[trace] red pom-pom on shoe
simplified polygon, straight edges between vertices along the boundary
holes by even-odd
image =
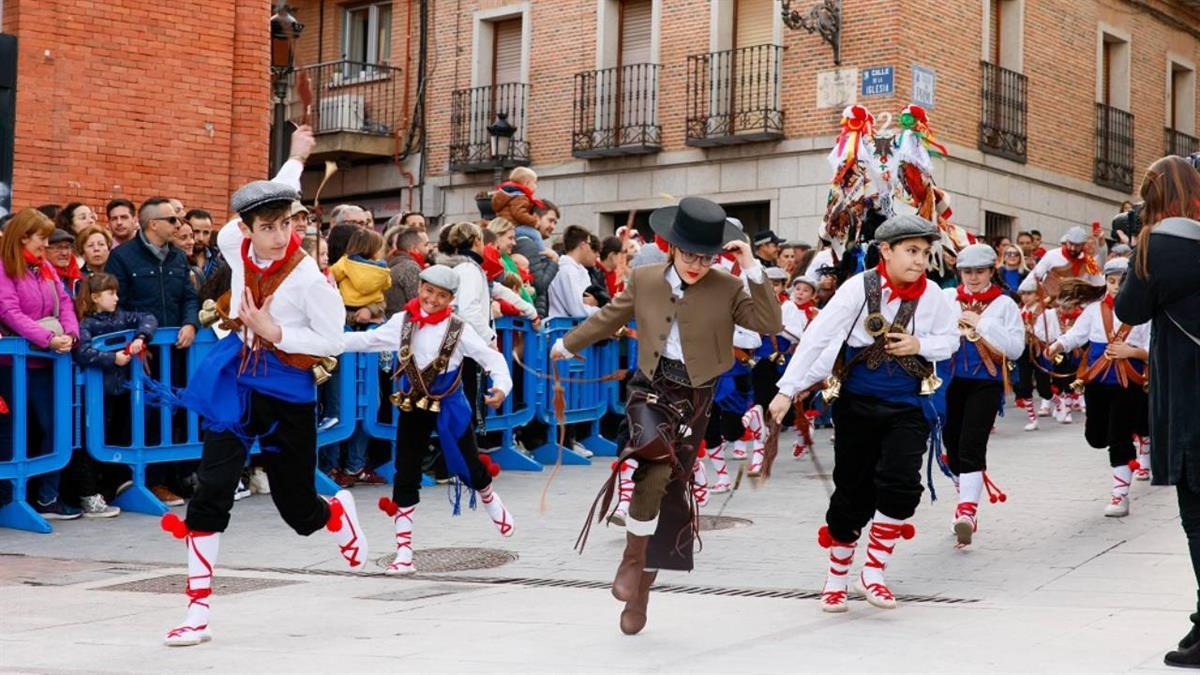
[[[338,532],[342,527],[342,518],[345,512],[342,504],[338,499],[334,498],[329,501],[329,516],[327,521],[326,528],[331,532]]]
[[[916,531],[915,526],[910,523],[906,523],[902,525],[900,533],[902,538],[906,540],[909,540],[915,537]]]
[[[1002,503],[1006,502],[1007,501],[1007,497],[1006,493],[1000,493],[998,496],[998,500]]]
[[[486,469],[489,475],[494,478],[500,474],[501,469],[497,464],[491,464],[486,467]]]
[[[188,535],[189,531],[185,522],[176,513],[166,513],[161,517],[160,525],[163,530],[171,534],[178,539],[183,539]]]
[[[380,496],[378,503],[378,508],[390,517],[394,517],[398,510],[397,504],[391,499],[385,496]]]
[[[702,459],[706,457],[707,451],[705,447],[702,444],[697,451],[697,459]]]
[[[1136,471],[1140,468],[1140,464],[1137,459],[1131,459],[1128,463],[1128,467],[1132,470]]]
[[[485,466],[489,466],[495,463],[490,456],[486,454],[480,454],[479,457],[481,463]]]
[[[823,548],[830,548],[833,544],[833,540],[827,525],[820,527],[818,534],[818,544]]]

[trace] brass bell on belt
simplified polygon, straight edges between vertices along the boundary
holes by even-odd
[[[436,399],[432,399],[429,407],[429,411],[433,413],[439,413],[441,408],[440,407],[440,400]]]
[[[943,380],[934,372],[923,379],[921,383],[920,395],[925,396],[932,396],[943,383]]]
[[[332,376],[332,372],[336,370],[338,363],[337,357],[326,356],[321,358],[320,362],[312,367],[312,371],[314,375],[315,383],[319,386],[328,381]]]
[[[408,395],[403,392],[397,391],[392,394],[389,398],[391,404],[404,412],[411,412],[412,408],[412,404]]]
[[[1086,382],[1082,378],[1078,378],[1070,384],[1070,388],[1077,393],[1081,393],[1085,390]]]
[[[198,314],[198,318],[199,322],[202,327],[209,327],[215,324],[220,318],[217,308],[216,300],[211,299],[205,300]]]
[[[429,406],[429,399],[425,397],[421,397],[415,404],[417,409],[424,410],[428,410]]]
[[[1061,364],[1065,358],[1064,354],[1059,353],[1055,355],[1053,361],[1055,365]]]
[[[832,402],[840,395],[841,381],[838,377],[832,375],[825,381],[825,389],[821,391],[823,399],[827,402]]]

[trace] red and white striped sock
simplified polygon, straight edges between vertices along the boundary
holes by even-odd
[[[728,443],[722,443],[713,448],[708,450],[708,456],[713,466],[715,477],[714,485],[712,492],[725,491],[731,486],[729,475],[728,468],[725,456],[725,449]]]
[[[869,531],[869,539],[867,549],[867,560],[862,570],[860,580],[862,589],[872,604],[883,607],[894,607],[895,597],[887,585],[884,574],[899,538],[910,539],[915,535],[915,528],[901,520],[889,517],[877,511],[874,516]]]
[[[829,549],[829,567],[824,587],[822,593],[822,607],[827,611],[844,611],[849,580],[849,571],[852,564],[856,547],[856,542],[841,542],[834,539],[829,533],[828,526],[824,526],[819,530],[818,541],[821,546]]]
[[[1112,468],[1112,475],[1113,481],[1112,492],[1113,498],[1126,498],[1129,494],[1133,473],[1132,467],[1128,464],[1124,464]]]
[[[188,558],[188,572],[186,592],[189,601],[184,621],[178,626],[168,632],[167,637],[168,642],[175,640],[188,640],[198,633],[206,633],[210,617],[210,604],[213,574],[219,551],[220,533],[195,532],[191,531],[185,536]]]

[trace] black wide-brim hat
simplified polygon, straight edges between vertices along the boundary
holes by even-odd
[[[714,255],[722,252],[725,244],[731,241],[743,239],[744,235],[736,226],[728,222],[724,209],[712,201],[698,197],[686,197],[676,206],[663,207],[654,211],[649,220],[652,230],[672,245],[684,251],[697,254]]]

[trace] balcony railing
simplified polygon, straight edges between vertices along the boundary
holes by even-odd
[[[1094,183],[1127,192],[1132,190],[1133,184],[1134,116],[1129,112],[1100,103],[1095,103],[1095,136]]]
[[[780,106],[780,70],[782,47],[774,45],[760,45],[751,47],[688,56],[686,144],[702,147],[738,143],[782,139],[784,114]]]
[[[621,67],[578,73],[575,77],[574,108],[575,114],[572,147],[574,157],[587,158],[650,153],[661,149],[661,126],[657,124],[658,64],[633,64]]]
[[[304,67],[290,75],[290,91],[298,91],[296,84],[302,73],[308,76],[314,99],[310,109],[299,99],[292,100],[291,120],[299,121],[307,115],[316,134],[348,132],[379,136],[393,136],[402,122],[402,79],[398,77],[401,69],[386,65],[341,60]]]
[[[1191,154],[1200,151],[1200,139],[1177,130],[1170,128],[1164,128],[1165,146],[1165,155],[1175,155],[1186,157]]]
[[[493,168],[495,163],[491,155],[491,140],[487,129],[496,119],[498,113],[507,113],[507,122],[517,128],[511,142],[507,165],[528,165],[530,158],[530,147],[526,137],[526,118],[528,85],[523,83],[509,83],[498,85],[457,90],[452,93],[451,114],[450,167],[452,171],[479,171]]]
[[[981,92],[982,110],[979,134],[979,148],[984,152],[1001,156],[1020,162],[1026,162],[1026,142],[1027,80],[1026,76],[983,60],[981,64]]]

